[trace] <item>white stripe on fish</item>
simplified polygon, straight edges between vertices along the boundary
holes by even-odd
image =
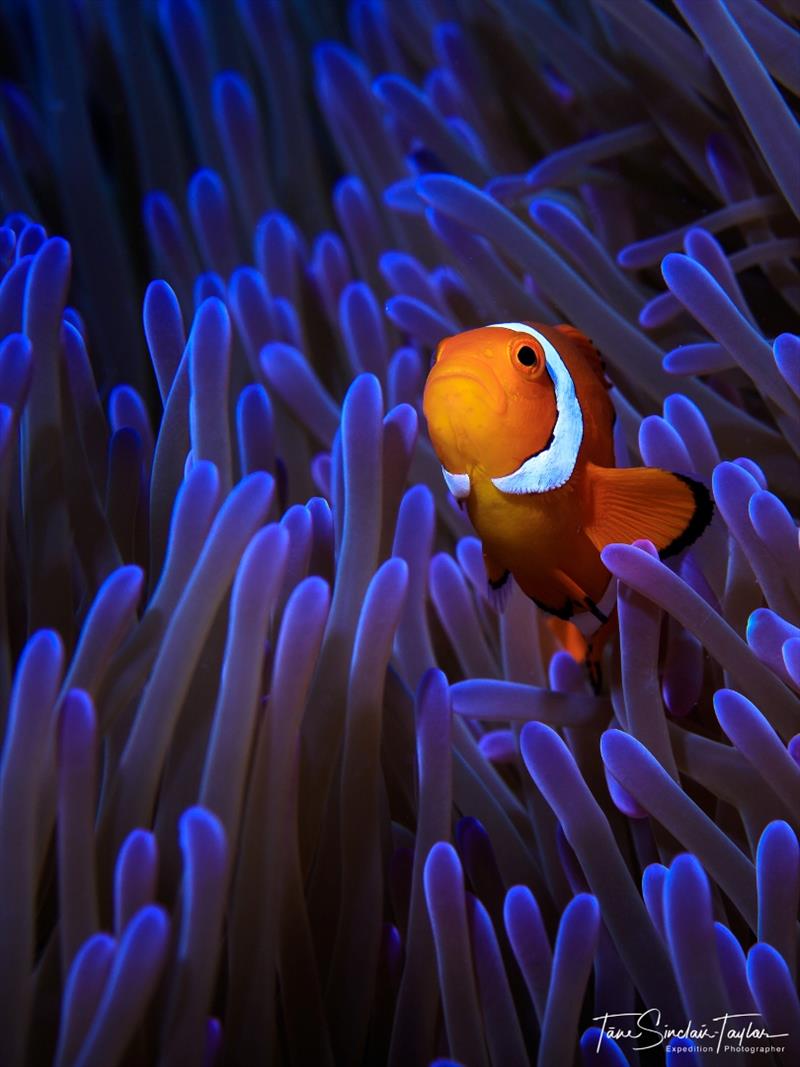
[[[556,349],[541,333],[526,324],[514,322],[494,325],[490,328],[499,328],[526,333],[536,339],[544,351],[547,371],[554,383],[556,408],[556,420],[551,441],[548,447],[528,459],[514,473],[492,479],[492,483],[504,493],[513,494],[543,493],[563,486],[572,476],[583,437],[583,420],[572,377]]]

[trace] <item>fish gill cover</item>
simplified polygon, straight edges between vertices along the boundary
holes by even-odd
[[[0,1065],[430,1065],[751,1063],[750,1045],[770,1048],[757,1062],[799,1063],[800,561],[796,515],[800,494],[800,131],[800,39],[792,0],[356,0],[352,3],[2,0],[0,13],[0,563],[2,758],[0,765]],[[619,647],[609,665],[607,696],[596,696],[539,611],[516,589],[503,616],[490,608],[478,543],[445,486],[419,416],[422,385],[434,345],[459,329],[516,319],[571,323],[598,345],[613,381],[621,462],[662,466],[706,482],[717,504],[710,530],[678,561],[660,562],[647,543],[608,546],[602,559],[619,581]]]

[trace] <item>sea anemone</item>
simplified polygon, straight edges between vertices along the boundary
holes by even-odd
[[[800,1063],[797,914],[800,891],[800,479],[800,216],[797,35],[789,0],[455,0],[318,4],[34,0],[0,7],[0,572],[2,731],[0,782],[0,1065],[81,1065],[518,1065],[744,1063],[751,1046],[768,1048],[759,1062]],[[421,391],[433,348],[447,333],[512,319],[571,323],[594,340],[614,385],[619,463],[659,465],[706,482],[717,506],[708,532],[676,561],[661,562],[648,542],[609,545],[602,558],[619,582],[619,638],[607,657],[602,695],[519,588],[499,616],[488,601],[479,543],[443,482],[421,418]]]

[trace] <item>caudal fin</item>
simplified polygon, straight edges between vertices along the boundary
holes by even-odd
[[[590,463],[588,467],[589,501],[585,532],[595,546],[601,551],[607,544],[619,542],[629,544],[644,538],[653,543],[662,557],[673,555],[693,543],[708,525],[713,515],[713,506],[709,492],[703,484],[693,479],[656,468],[603,468]]]
[[[593,690],[597,695],[603,691],[603,671],[602,667],[604,650],[609,640],[617,631],[616,612],[591,636],[587,639],[572,622],[554,617],[548,618],[547,624],[563,651],[567,652],[578,662],[584,664]]]

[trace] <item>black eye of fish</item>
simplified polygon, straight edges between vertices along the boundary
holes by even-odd
[[[522,346],[517,353],[518,362],[522,365],[528,367],[532,367],[536,365],[537,360],[537,356],[534,350],[529,346]]]

